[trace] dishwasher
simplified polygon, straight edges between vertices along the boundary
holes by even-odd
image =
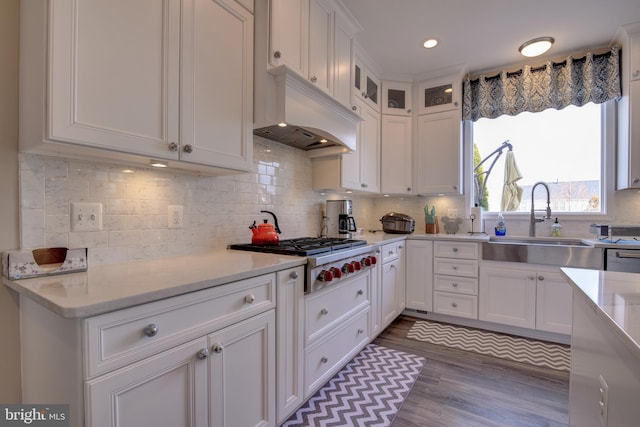
[[[605,248],[605,270],[610,271],[625,272],[640,273],[640,249]]]

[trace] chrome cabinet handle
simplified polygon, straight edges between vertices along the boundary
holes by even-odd
[[[178,151],[178,147],[179,147],[177,143],[175,142],[171,142],[168,147],[171,152],[175,152]]]
[[[214,353],[218,353],[218,354],[222,352],[222,346],[219,344],[217,343],[212,346],[212,350]]]
[[[159,331],[159,329],[157,325],[155,324],[148,324],[144,329],[144,334],[148,337],[152,337],[156,336]]]
[[[185,144],[183,151],[187,153],[192,153],[193,151],[193,146],[191,144],[187,144],[186,146]]]
[[[201,350],[197,353],[197,358],[201,360],[205,359],[208,357],[209,353],[207,349],[205,348]]]
[[[255,300],[255,296],[251,294],[247,295],[246,295],[244,299],[245,303],[250,304],[254,302]]]

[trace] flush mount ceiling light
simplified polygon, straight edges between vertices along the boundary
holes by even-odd
[[[428,49],[433,48],[438,45],[438,40],[434,38],[430,38],[423,41],[423,47]]]
[[[524,56],[529,57],[533,57],[538,56],[544,53],[550,49],[555,40],[551,37],[545,36],[546,37],[541,37],[530,40],[521,45],[518,50]]]
[[[151,161],[150,159],[150,165],[153,167],[161,168],[165,168],[168,167],[168,162],[157,160],[152,159]]]

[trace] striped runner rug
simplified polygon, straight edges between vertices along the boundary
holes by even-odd
[[[369,344],[317,392],[295,413],[284,423],[281,427],[304,426],[372,426],[383,427],[390,426],[398,411],[414,384],[425,363],[425,359],[415,355],[373,344]]]
[[[552,343],[488,331],[460,326],[428,321],[416,321],[406,336],[412,339],[497,357],[558,370],[569,371],[570,367],[570,346]]]

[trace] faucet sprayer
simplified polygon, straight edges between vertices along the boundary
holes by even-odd
[[[542,222],[546,219],[551,219],[552,212],[550,206],[550,192],[549,188],[547,184],[543,182],[538,182],[533,185],[531,192],[531,209],[530,216],[529,233],[529,237],[535,237],[536,232],[535,227],[535,223]],[[534,209],[534,194],[535,190],[538,185],[542,185],[545,189],[547,194],[547,198],[546,217],[540,218],[535,218],[535,211],[543,211]]]

